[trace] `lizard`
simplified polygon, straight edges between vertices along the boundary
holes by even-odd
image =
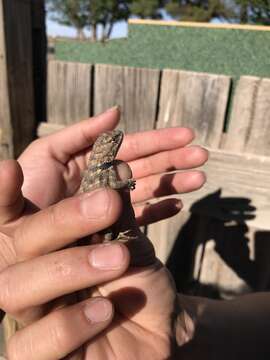
[[[85,193],[101,187],[108,187],[112,189],[120,191],[124,189],[134,190],[137,182],[132,178],[124,179],[120,179],[118,175],[117,166],[119,163],[116,158],[124,137],[124,133],[120,130],[114,130],[102,133],[97,139],[94,144],[88,161],[86,171],[84,171],[79,190],[79,193]],[[129,229],[123,232],[115,230],[115,225],[111,228],[106,229],[100,233],[104,236],[104,242],[118,240],[124,242],[134,237],[129,236]]]

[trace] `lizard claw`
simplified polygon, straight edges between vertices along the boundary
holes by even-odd
[[[133,240],[137,239],[137,236],[133,236],[129,235],[131,231],[132,230],[128,230],[126,231],[120,232],[118,235],[116,240],[124,243],[130,241],[128,240]]]
[[[134,179],[129,179],[128,182],[127,186],[129,190],[134,190],[136,187],[136,180]]]

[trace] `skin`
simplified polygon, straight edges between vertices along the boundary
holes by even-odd
[[[135,244],[92,244],[76,247],[75,242],[79,239],[95,233],[112,225],[119,219],[123,209],[122,197],[114,190],[100,189],[90,193],[77,195],[81,172],[85,167],[88,154],[95,139],[101,132],[113,129],[119,121],[119,110],[115,108],[89,121],[85,121],[31,144],[17,161],[5,161],[0,164],[0,220],[1,224],[0,249],[0,308],[19,322],[22,328],[8,341],[7,350],[9,360],[77,358],[90,359],[166,359],[176,353],[179,343],[186,343],[187,335],[185,321],[180,324],[179,319],[181,311],[174,285],[165,267],[156,259],[150,242],[139,230],[138,225],[145,225],[173,215],[181,210],[181,201],[174,199],[160,201],[153,206],[140,204],[156,197],[192,191],[201,187],[206,180],[202,171],[188,170],[202,165],[207,159],[207,151],[197,146],[188,146],[194,138],[192,131],[184,128],[177,128],[127,135],[119,153],[119,159],[129,163],[138,186],[131,196],[132,206],[125,202],[126,225],[139,237]],[[83,300],[78,300],[77,291],[88,289],[88,296]],[[175,169],[187,169],[171,177],[163,173]],[[177,334],[178,344],[174,340],[176,323],[179,330]]]

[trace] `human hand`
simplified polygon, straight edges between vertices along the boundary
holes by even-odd
[[[51,137],[37,141],[24,153],[20,160],[23,167],[26,172],[26,178],[23,189],[24,193],[34,202],[42,207],[47,206],[46,202],[46,198],[49,199],[48,203],[53,203],[58,200],[57,197],[68,196],[77,189],[78,185],[77,184],[80,173],[85,164],[85,160],[88,149],[86,149],[81,153],[77,151],[77,153],[73,159],[64,161],[65,155],[61,151],[61,139],[65,144],[65,141],[70,140],[71,133],[69,137],[66,129],[64,138],[60,133],[56,134]],[[159,145],[150,146],[150,148],[146,147],[147,151],[142,154],[131,151],[133,155],[129,154],[131,158],[126,158],[120,155],[125,160],[131,160],[130,164],[135,173],[136,167],[139,175],[141,170],[141,178],[138,180],[141,181],[142,189],[137,192],[137,201],[142,201],[151,195],[151,189],[157,191],[157,188],[155,182],[160,181],[161,176],[160,172],[173,169],[172,167],[177,168],[176,166],[171,164],[175,161],[177,163],[175,150],[181,150],[174,147],[179,146],[179,140],[177,145],[172,146],[172,130],[176,130],[171,128],[171,130],[163,130],[156,140],[161,139],[167,141],[167,146],[165,143],[165,148]],[[203,176],[200,172],[171,177],[167,177],[171,181],[175,182],[175,187],[168,188],[168,183],[164,191],[164,186],[158,190],[164,193],[159,194],[169,194],[173,191],[177,193],[176,189],[182,182],[182,186],[186,181],[190,180],[191,185],[188,184],[186,190],[191,192],[193,186],[200,186],[204,180]],[[19,206],[20,202],[10,200],[9,205],[6,201],[6,213],[3,218],[3,222],[9,225],[12,219],[17,219]],[[25,310],[22,319],[20,315],[18,319],[26,325],[35,320],[43,314],[43,310],[38,307],[38,311],[36,308],[26,312],[28,315],[25,320]],[[145,208],[141,207],[137,210],[137,214],[143,214],[145,215],[140,217],[140,224],[144,224],[158,219],[154,217],[155,212],[150,209],[151,211],[146,212]],[[174,203],[170,201],[159,203],[161,214],[162,212],[161,218],[171,215]],[[189,154],[194,157],[194,149],[197,154],[197,163],[202,163],[206,153],[199,148],[187,149],[186,157]],[[135,135],[135,140],[134,144],[141,145],[145,140],[145,135],[150,135],[146,133],[143,138],[139,139],[138,136],[140,134]],[[179,129],[183,136],[183,130],[187,141],[187,135],[190,135],[189,141],[192,139],[192,133],[186,129]],[[51,251],[58,249],[66,245],[60,241]],[[191,162],[195,165],[194,159],[190,162],[182,161],[182,167],[188,167]],[[52,145],[56,142],[60,147],[58,147],[59,152],[57,157],[54,152],[57,148]],[[55,180],[56,187],[52,186],[44,187],[44,180],[47,179],[46,184],[52,185]],[[147,183],[153,185],[147,193],[144,185],[147,185]],[[118,119],[114,117],[110,118],[115,111],[106,114],[109,115],[109,121]],[[28,213],[32,211],[34,207],[28,205],[26,209]],[[173,162],[164,164],[164,158],[173,160],[171,161]],[[144,172],[144,167],[149,162],[151,166]],[[144,159],[140,158],[146,155],[150,155],[149,158]],[[41,165],[45,165],[48,164],[48,166],[41,169]],[[123,146],[123,151],[128,156],[129,152],[126,152]],[[76,146],[76,141],[72,142],[72,146]],[[12,216],[6,215],[13,211],[14,211]],[[160,163],[163,158],[163,164],[160,168]],[[25,330],[24,330],[18,334],[25,334]],[[82,129],[77,128],[79,134]],[[33,152],[34,148],[35,149],[40,151]],[[163,178],[166,182],[166,174]],[[192,179],[196,178],[192,185]],[[35,181],[39,185],[35,187]],[[108,129],[98,130],[101,132]],[[129,146],[133,143],[132,142],[128,142]],[[19,179],[18,174],[14,177]],[[125,301],[121,301],[121,307],[124,302]],[[166,135],[166,131],[171,133]],[[152,137],[155,133],[150,133]],[[169,325],[165,321],[165,326]],[[55,136],[61,135],[59,138]],[[55,169],[55,173],[51,170]],[[12,175],[9,179],[13,179]],[[159,170],[162,166],[162,171]],[[157,206],[154,210],[157,211]],[[13,339],[13,344],[16,343]],[[42,140],[49,140],[49,142]],[[75,129],[73,126],[73,132]],[[79,235],[80,237],[84,235]]]
[[[0,304],[2,309],[18,321],[22,328],[11,339],[8,345],[8,359],[44,360],[65,358],[70,359],[80,355],[85,359],[143,359],[147,357],[158,360],[168,358],[173,352],[174,321],[176,294],[174,286],[167,271],[154,256],[148,239],[138,230],[131,206],[127,217],[126,225],[139,237],[136,241],[131,241],[130,251],[133,263],[140,259],[140,267],[132,267],[123,275],[129,264],[129,254],[124,245],[118,244],[87,246],[62,249],[77,239],[96,232],[113,224],[122,212],[120,195],[112,190],[101,190],[67,199],[45,209],[34,212],[21,193],[22,175],[16,162],[2,162],[0,169],[0,185],[4,191],[0,191],[0,217],[2,221],[0,247],[1,260],[0,277]],[[77,303],[75,292],[90,287],[89,298],[83,302]],[[11,175],[11,171],[16,183],[5,181],[7,174]],[[99,304],[93,297],[104,298],[108,298]],[[101,250],[101,260],[96,255],[96,250]],[[107,327],[100,337],[95,336]],[[92,313],[85,305],[92,305]],[[115,315],[113,315],[113,302],[115,309]],[[6,205],[13,203],[17,206]],[[16,211],[21,207],[21,212]]]
[[[176,170],[186,170],[201,166],[207,159],[207,151],[197,146],[188,146],[195,136],[190,129],[182,128],[172,128],[126,135],[118,155],[120,159],[128,162],[133,171],[133,175],[137,182],[136,190],[131,195],[138,225],[145,225],[175,215],[181,208],[181,201],[174,199],[167,199],[151,205],[141,204],[154,198],[193,191],[201,187],[206,179],[201,171],[188,171],[175,174],[165,174],[165,172]],[[83,121],[47,137],[37,140],[30,145],[18,160],[23,169],[24,175],[23,194],[40,208],[44,208],[55,203],[63,198],[73,196],[79,187],[82,172],[85,168],[92,144],[100,133],[115,128],[119,120],[120,114],[119,109],[114,108],[90,120]]]
[[[17,359],[61,359],[108,326],[113,317],[113,306],[109,300],[98,298],[78,302],[76,292],[114,279],[123,274],[129,263],[129,253],[125,246],[120,244],[82,246],[72,248],[68,247],[77,239],[99,231],[115,223],[121,212],[122,204],[119,194],[109,189],[100,190],[66,199],[43,210],[38,210],[23,197],[21,190],[23,178],[21,169],[17,161],[0,162],[0,308],[19,323],[21,329],[8,342],[7,351],[9,360]]]

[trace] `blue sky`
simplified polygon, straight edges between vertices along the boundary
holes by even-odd
[[[62,36],[75,37],[76,35],[76,30],[71,27],[63,26],[47,18],[46,25],[47,23],[47,32],[49,36]],[[112,35],[113,38],[125,37],[127,36],[128,26],[126,22],[118,22],[114,27]]]
[[[50,19],[50,16],[47,16],[47,22],[46,20],[47,28],[47,32],[49,36],[62,36],[75,37],[76,35],[76,31],[72,27],[62,26],[55,22]],[[116,24],[115,25],[112,34],[112,38],[126,37],[128,32],[128,26],[127,22],[123,21]],[[171,17],[163,10],[162,9],[164,21],[165,20],[171,20]],[[86,31],[86,34],[89,35],[89,32]]]

